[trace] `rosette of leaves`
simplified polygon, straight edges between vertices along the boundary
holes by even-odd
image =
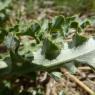
[[[66,42],[67,46],[65,46],[65,40],[66,39],[62,38],[61,42],[63,42],[63,47],[61,47],[59,46],[59,42],[58,40],[56,44],[56,40],[57,39],[61,37],[62,36],[58,36],[59,34],[61,35],[61,33],[59,31],[64,27],[64,23],[62,21],[61,25],[57,26],[54,23],[54,26],[56,26],[55,29],[52,28],[54,28],[51,22],[51,27],[49,27],[52,31],[48,31],[49,29],[45,28],[43,29],[48,30],[43,33],[45,35],[41,35],[43,36],[43,39],[40,39],[38,44],[37,42],[34,47],[31,43],[27,40],[23,42],[24,44],[22,47],[22,40],[19,39],[19,36],[30,36],[34,38],[35,39],[39,39],[39,35],[41,28],[41,24],[36,23],[32,24],[32,26],[27,29],[23,32],[13,33],[12,32],[8,33],[8,34],[5,38],[5,44],[9,51],[8,56],[0,60],[7,64],[7,65],[8,66],[3,69],[2,74],[7,74],[5,73],[12,75],[20,75],[31,72],[40,71],[44,70],[47,71],[53,70],[60,67],[61,66],[65,65],[63,64],[68,64],[68,62],[76,61],[89,64],[91,66],[94,68],[94,62],[95,61],[92,61],[94,57],[95,45],[95,40],[92,38],[87,38],[76,31],[72,39],[72,41],[69,48],[68,44],[70,43]],[[52,39],[52,34],[53,30],[57,33],[56,39]],[[91,55],[90,59],[93,63],[91,65],[86,58],[87,58],[88,54],[89,56]],[[74,23],[76,27],[72,27],[77,29],[77,23],[73,22],[73,25]],[[55,23],[59,23],[61,21],[57,22],[55,20]],[[80,58],[85,58],[85,60],[84,60]],[[9,60],[4,60],[7,58]],[[3,71],[4,71],[6,72],[3,73]],[[61,18],[62,20],[62,15]],[[12,34],[14,35],[9,35]],[[58,18],[60,18],[59,16]],[[56,29],[57,31],[55,31]],[[35,38],[36,37],[38,38]],[[73,48],[70,48],[71,47]],[[37,49],[34,49],[35,48]]]

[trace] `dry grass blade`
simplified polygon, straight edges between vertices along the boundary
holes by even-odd
[[[81,70],[85,70],[83,71],[87,70],[91,70],[91,68],[87,66],[83,67],[80,67],[77,69]]]
[[[69,76],[71,80],[75,81],[78,85],[79,85],[86,91],[91,95],[94,95],[94,92],[82,82],[73,75],[70,74],[66,69],[62,68],[61,69],[61,70],[64,74],[65,76]]]

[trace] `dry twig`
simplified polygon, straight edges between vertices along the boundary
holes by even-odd
[[[65,76],[69,76],[71,80],[75,81],[78,85],[79,85],[86,91],[91,95],[94,95],[94,92],[82,82],[73,75],[70,74],[66,69],[62,68],[61,69],[61,70],[64,74]]]

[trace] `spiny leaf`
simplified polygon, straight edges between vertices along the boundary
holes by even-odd
[[[78,22],[74,21],[72,23],[71,21],[70,28],[73,28],[77,31],[75,32],[81,33],[82,32],[82,28],[80,27]]]
[[[43,43],[42,52],[42,53],[45,57],[46,58],[51,60],[57,57],[58,56],[60,52],[60,48],[50,40],[46,38]]]
[[[83,21],[80,26],[83,28],[84,28],[89,25],[91,25],[91,24],[90,20],[87,19]]]
[[[38,44],[39,42],[39,32],[41,27],[40,26],[38,23],[35,23],[33,24],[25,31],[17,34],[20,35],[28,35],[34,37]]]
[[[62,16],[59,16],[55,17],[52,21],[52,25],[51,32],[55,32],[59,30],[60,28],[61,30],[61,27],[64,22],[64,17]]]
[[[69,47],[72,48],[73,47],[77,47],[85,43],[88,39],[88,38],[81,35],[77,33],[73,36],[72,40],[73,41],[69,43]]]
[[[76,28],[74,29],[78,28],[79,24],[78,22],[74,21],[72,23],[71,21],[70,27],[72,28]]]
[[[39,64],[40,62],[45,68],[46,66],[47,70],[54,69],[59,67],[63,65],[64,64],[68,64],[66,63],[74,60],[76,60],[76,58],[86,55],[87,55],[91,52],[95,51],[95,40],[93,40],[92,38],[90,39],[84,43],[85,44],[78,46],[80,47],[69,49],[70,48],[63,50],[65,49],[61,50],[61,52],[57,57],[56,59],[51,60],[45,59],[43,55],[41,55],[41,49],[38,50],[34,55],[34,59],[33,63]]]

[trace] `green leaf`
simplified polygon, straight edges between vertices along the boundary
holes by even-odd
[[[50,74],[56,81],[62,78],[62,73],[60,72],[51,72]]]
[[[40,26],[38,23],[34,23],[25,31],[17,34],[20,35],[28,35],[34,37],[38,44],[39,42],[39,32],[41,27]]]
[[[5,74],[14,75],[21,75],[27,73],[43,70],[47,70],[48,71],[58,68],[64,65],[65,63],[68,68],[69,66],[72,67],[67,69],[69,69],[73,72],[75,72],[71,69],[75,67],[69,64],[69,63],[73,61],[78,60],[77,58],[84,57],[88,56],[90,53],[95,51],[95,40],[91,38],[89,39],[85,37],[82,35],[78,34],[81,30],[80,23],[78,23],[74,20],[76,19],[75,17],[71,17],[65,18],[61,16],[57,16],[59,17],[56,17],[50,22],[47,21],[46,24],[42,25],[42,28],[39,23],[30,23],[28,27],[28,25],[25,25],[26,26],[25,28],[23,23],[22,23],[20,27],[20,23],[14,26],[12,31],[10,28],[9,30],[11,30],[7,35],[7,32],[5,36],[2,31],[0,37],[1,42],[3,41],[2,38],[3,37],[5,38],[4,41],[5,44],[8,49],[7,56],[6,58],[5,54],[0,54],[0,60],[7,64],[7,66],[6,68],[2,68],[0,69],[1,75]],[[67,49],[65,46],[65,42],[66,40],[62,36],[60,32],[61,32],[62,30],[63,34],[67,33],[69,29],[70,29],[73,28],[78,31],[74,34],[74,35],[72,39],[71,45],[67,42]],[[32,39],[19,39],[18,40],[19,36],[27,36],[30,38],[29,36],[31,36],[35,39],[30,40]],[[91,66],[95,67],[94,66],[94,61],[92,61]],[[35,44],[33,47],[33,43],[31,44],[34,40],[35,42]],[[94,57],[86,57],[91,59],[91,60],[95,60],[90,58],[93,58]],[[90,64],[90,61],[89,63],[87,59],[86,62]],[[37,41],[38,43],[37,45],[36,43]],[[73,48],[70,48],[71,46]],[[68,46],[70,45],[70,47]],[[92,56],[91,54],[90,56]],[[54,37],[56,38],[53,38]]]
[[[69,31],[71,22],[73,22],[74,21],[76,17],[74,16],[70,17],[66,17],[62,28],[64,36],[67,36]]]
[[[71,21],[70,27],[73,28],[77,29],[79,25],[79,23],[75,21],[73,21],[72,23]]]
[[[39,66],[39,64],[35,64],[27,62],[23,64],[22,63],[18,63],[17,66],[12,67],[12,69],[10,73],[8,74],[11,75],[17,75],[17,76],[26,74],[31,72],[35,72],[41,70],[45,70],[45,67],[40,64]]]
[[[77,33],[73,36],[72,40],[73,41],[69,43],[69,47],[72,48],[73,47],[77,47],[85,43],[88,39],[88,38]]]
[[[46,19],[42,22],[40,31],[38,32],[38,36],[40,40],[44,39],[45,34],[48,33],[49,28],[50,30],[49,24],[49,20]]]
[[[50,70],[48,71],[61,67],[59,66],[63,66],[65,64],[69,64],[66,62],[69,62],[75,60],[79,57],[87,55],[92,52],[95,51],[95,41],[93,39],[89,39],[88,42],[87,42],[83,45],[82,45],[79,47],[75,49],[76,48],[70,49],[63,50],[65,49],[63,49],[60,54],[56,59],[51,60],[45,59],[43,55],[41,54],[41,50],[35,52],[34,56],[34,60],[31,62],[33,63],[31,63],[27,61],[21,65],[18,65],[14,67],[12,67],[12,71],[11,74],[18,74],[16,75],[21,74],[28,73],[30,72],[42,70]],[[22,59],[18,56],[17,60],[19,58],[20,60]],[[17,63],[21,62],[19,61],[17,61]],[[20,61],[22,62],[23,62],[25,61]]]
[[[75,66],[74,62],[70,62],[64,65],[64,66],[71,74],[75,74],[77,70],[76,66]]]
[[[60,51],[60,48],[50,40],[46,38],[47,39],[44,39],[42,50],[42,55],[44,55],[46,59],[47,59],[51,60],[55,58],[59,55]]]
[[[75,20],[76,18],[76,16],[69,16],[71,17],[66,17],[65,19],[65,23],[69,23]]]
[[[41,65],[37,64],[33,64],[32,61],[33,58],[31,56],[27,56],[27,53],[24,58],[23,56],[22,56],[17,53],[19,52],[16,52],[10,51],[11,61],[12,61],[11,64],[12,62],[11,67],[11,71],[7,74],[12,75],[22,75],[23,74],[32,72],[37,71],[41,69],[44,70],[45,68]],[[31,58],[30,59],[30,57],[31,57]]]
[[[33,36],[33,37],[38,33],[40,29],[40,25],[38,23],[34,23],[26,30],[28,31],[23,32],[22,35],[26,35]]]
[[[75,61],[81,64],[86,64],[90,66],[95,70],[95,51],[91,52],[90,53],[83,56],[78,57]]]
[[[46,68],[47,70],[54,69],[55,69],[63,65],[64,64],[69,64],[67,62],[73,61],[74,60],[79,57],[86,55],[87,55],[91,52],[95,51],[95,40],[92,38],[89,39],[89,40],[84,43],[85,44],[78,46],[80,47],[75,48],[75,47],[71,49],[68,48],[66,49],[61,50],[61,52],[56,58],[56,59],[51,60],[45,59],[43,55],[41,55],[41,49],[39,49],[36,53],[35,51],[33,63],[40,64]]]
[[[61,29],[61,28],[64,23],[64,17],[62,16],[56,16],[52,21],[52,25],[51,32],[55,32]]]
[[[82,32],[82,28],[80,27],[79,22],[73,21],[72,21],[70,25],[70,28],[73,28],[77,31],[75,32],[81,33]]]
[[[89,25],[91,25],[91,24],[90,20],[87,19],[83,21],[82,22],[80,26],[83,28],[84,28]]]

